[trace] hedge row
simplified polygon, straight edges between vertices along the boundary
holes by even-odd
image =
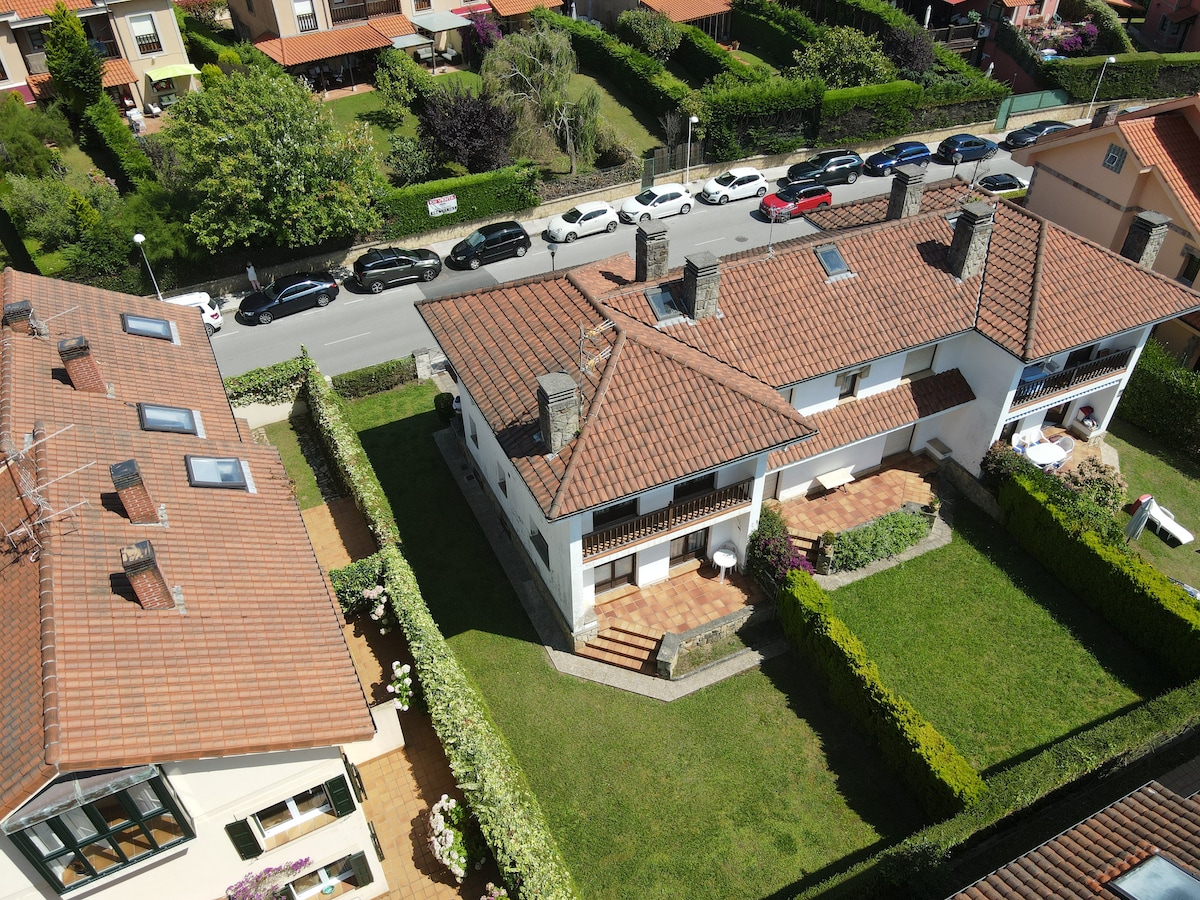
[[[741,62],[702,30],[693,26],[679,25],[677,29],[681,37],[681,43],[672,55],[672,61],[693,75],[707,82],[721,75],[728,75],[745,82],[761,82],[773,77],[770,68],[760,63],[748,65]]]
[[[790,152],[808,145],[816,131],[823,89],[821,82],[783,79],[773,79],[768,82],[706,91],[704,95],[706,107],[706,145],[710,158],[733,160],[760,153],[775,154]]]
[[[837,535],[834,552],[835,571],[848,571],[860,568],[878,560],[893,556],[918,543],[926,537],[930,530],[930,521],[924,514],[897,510],[863,525]]]
[[[1153,99],[1179,96],[1194,93],[1200,88],[1200,53],[1162,54],[1151,52],[1117,54],[1115,63],[1104,68],[1106,57],[1099,56],[1046,62],[1041,67],[1043,81],[1050,87],[1067,91],[1079,102],[1090,100],[1099,81],[1098,100],[1107,100],[1132,97]],[[1099,74],[1103,68],[1104,76],[1101,83]]]
[[[307,370],[311,363],[302,347],[302,355],[270,366],[255,369],[238,376],[224,379],[225,390],[232,407],[236,408],[256,403],[273,404],[293,402],[297,397],[304,382]]]
[[[1146,653],[1157,658],[1174,671],[1188,679],[1200,675],[1200,605],[1147,561],[1119,546],[1112,546],[1088,530],[1075,537],[1071,529],[1072,517],[1054,505],[1037,483],[1037,474],[1017,472],[1000,484],[999,500],[1007,527],[1022,547],[1065,584],[1070,584],[1084,572],[1087,587],[1078,596]]]
[[[921,86],[909,81],[899,80],[888,83],[850,88],[826,90],[822,98],[820,124],[817,139],[818,145],[844,144],[858,141],[884,138],[909,132],[913,114],[920,102],[923,94]]]
[[[427,200],[451,194],[457,196],[458,210],[437,218],[435,225],[442,227],[530,209],[539,205],[538,170],[531,164],[520,164],[492,171],[395,188],[382,198],[378,205],[383,217],[383,232],[386,237],[395,238],[425,232],[432,226]]]
[[[343,398],[351,400],[393,389],[416,379],[416,366],[413,356],[408,356],[334,376],[332,382],[334,390]]]
[[[833,612],[828,596],[806,572],[792,572],[777,596],[778,615],[786,637],[822,672],[835,702],[878,743],[885,759],[919,799],[928,814],[936,818],[953,815],[978,799],[985,790],[983,780],[955,748],[907,701],[893,692],[882,680],[876,665],[869,659],[864,645]]]
[[[1101,0],[1060,0],[1058,7],[1058,14],[1063,21],[1080,22],[1089,17],[1098,30],[1093,52],[1104,55],[1134,52],[1135,47],[1115,11]]]
[[[1158,341],[1150,340],[1146,344],[1119,402],[1117,413],[1120,417],[1136,425],[1170,446],[1188,453],[1200,453],[1200,373],[1185,369]],[[1170,415],[1164,415],[1163,410],[1171,410]]]
[[[84,110],[84,119],[91,133],[106,149],[131,183],[144,179],[153,179],[155,175],[150,159],[142,149],[127,123],[108,96],[104,96]]]
[[[908,30],[920,27],[912,17],[884,0],[784,0],[783,6],[801,10],[814,20],[832,26],[850,26],[869,34],[882,34],[893,28]]]
[[[794,63],[793,53],[807,44],[819,39],[824,29],[799,10],[763,0],[732,0],[732,32],[736,35],[753,35],[754,43],[781,64],[790,65]]]

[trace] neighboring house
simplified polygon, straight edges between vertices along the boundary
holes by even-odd
[[[374,726],[341,629],[341,615],[311,546],[285,471],[275,448],[257,443],[231,410],[202,321],[195,310],[7,270],[0,279],[4,303],[0,342],[0,666],[5,688],[0,739],[0,892],[6,900],[30,900],[69,893],[102,898],[212,900],[249,872],[311,858],[285,895],[292,900],[318,896],[373,897],[387,889],[340,745],[372,738]]]
[[[166,0],[116,0],[94,3],[89,0],[64,0],[80,19],[90,43],[104,61],[103,87],[121,110],[154,104],[160,107],[170,106],[181,94],[198,87],[198,72],[188,59],[171,4]],[[48,11],[54,7],[54,0],[10,0],[7,12],[0,13],[0,92],[18,91],[29,102],[51,99],[54,91],[46,64],[43,31],[50,21]]]
[[[664,15],[672,21],[697,27],[715,40],[726,44],[730,40],[732,11],[729,0],[640,0],[639,5],[644,8],[656,11]]]
[[[607,591],[668,580],[674,564],[732,543],[741,561],[764,499],[788,500],[875,469],[888,457],[908,451],[953,458],[975,473],[990,443],[1052,420],[1086,437],[1104,431],[1152,324],[1200,308],[1200,297],[1168,279],[1002,200],[996,206],[974,200],[961,180],[924,188],[922,170],[904,166],[897,174],[891,197],[870,198],[809,216],[824,233],[719,259],[704,251],[691,254],[682,270],[667,271],[667,226],[657,222],[638,227],[635,259],[623,256],[460,296],[420,302],[417,307],[444,352],[460,390],[465,444],[478,475],[531,559],[577,646],[595,634],[597,598]],[[1125,252],[1145,264],[1163,235],[1156,222],[1138,219]]]
[[[1200,52],[1200,30],[1195,29],[1197,18],[1200,14],[1200,0],[1152,0],[1147,10],[1144,24],[1140,31],[1141,38],[1156,50],[1162,52]]]
[[[1090,123],[1013,153],[1014,161],[1035,167],[1026,202],[1027,208],[1107,247],[1118,250],[1136,213],[1151,209],[1168,217],[1166,239],[1154,264],[1155,270],[1186,285],[1195,285],[1200,269],[1200,96],[1194,96],[1119,115],[1110,107],[1100,109]],[[1154,334],[1190,368],[1200,366],[1200,332],[1196,317],[1160,325]]]

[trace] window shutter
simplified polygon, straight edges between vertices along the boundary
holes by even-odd
[[[373,883],[373,874],[364,852],[360,852],[354,854],[349,857],[349,863],[353,870],[356,883],[356,887],[360,888]]]
[[[357,809],[345,776],[338,776],[325,783],[325,788],[331,804],[337,817],[341,817],[351,814]]]
[[[244,819],[227,824],[225,829],[241,859],[247,860],[259,857],[264,852],[248,820]]]

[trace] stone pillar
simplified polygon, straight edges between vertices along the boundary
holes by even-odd
[[[985,261],[991,234],[994,227],[994,209],[986,202],[974,202],[963,208],[957,220],[948,257],[948,265],[953,274],[964,280],[970,279],[981,272]]]
[[[668,271],[668,258],[669,244],[667,226],[660,221],[653,220],[639,224],[636,236],[636,281],[643,282],[665,278]]]
[[[1137,263],[1144,268],[1151,269],[1164,242],[1168,228],[1169,218],[1157,212],[1151,211],[1143,211],[1136,214],[1131,221],[1126,237],[1121,250],[1121,255]]]
[[[567,373],[557,372],[538,376],[537,398],[539,414],[539,423],[543,442],[551,453],[557,453],[576,436],[579,430],[579,394],[574,380]]]
[[[702,251],[685,257],[682,298],[689,316],[697,321],[716,315],[718,311],[719,289],[719,264],[717,258],[709,251]]]

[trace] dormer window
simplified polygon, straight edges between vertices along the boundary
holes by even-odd
[[[143,430],[173,432],[203,436],[201,433],[199,413],[189,409],[138,403],[138,410],[140,425]]]
[[[185,458],[188,470],[189,484],[194,487],[203,487],[250,490],[247,473],[242,461],[236,458],[217,458],[188,455]]]
[[[126,313],[122,313],[121,318],[123,330],[130,334],[177,342],[178,338],[174,323],[168,320]]]
[[[833,243],[816,247],[814,252],[829,278],[849,273],[850,269],[837,246]]]

